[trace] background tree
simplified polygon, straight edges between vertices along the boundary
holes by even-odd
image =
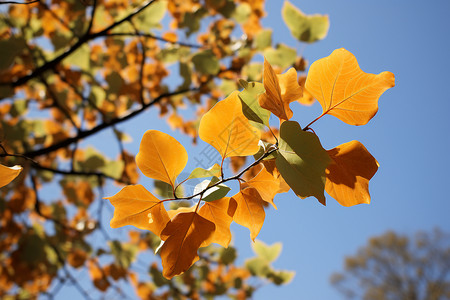
[[[394,232],[388,232],[380,236],[371,238],[366,246],[362,247],[355,255],[345,258],[345,272],[333,274],[331,278],[332,284],[349,299],[380,300],[442,300],[450,298],[450,237],[448,233],[436,229],[431,232],[419,232],[413,236],[400,235]]]
[[[152,252],[159,242],[152,234],[131,229],[128,236],[112,236],[104,219],[105,202],[103,188],[109,181],[119,185],[136,183],[139,177],[134,158],[124,145],[129,136],[119,128],[120,124],[144,113],[149,108],[158,109],[161,115],[172,127],[186,133],[196,142],[199,117],[216,103],[238,87],[237,78],[261,82],[263,62],[258,54],[263,54],[278,72],[292,65],[301,73],[307,65],[296,49],[283,44],[272,46],[272,29],[262,27],[260,19],[265,15],[264,1],[198,1],[68,0],[42,0],[22,3],[11,1],[1,3],[0,34],[0,155],[5,166],[22,165],[23,169],[18,178],[0,190],[0,297],[34,298],[41,294],[51,299],[67,286],[74,287],[83,298],[97,297],[93,287],[100,293],[119,294],[126,298],[127,285],[131,285],[143,299],[156,295],[193,298],[210,295],[233,294],[245,299],[260,284],[249,284],[252,275],[279,284],[289,281],[292,275],[271,269],[261,274],[243,266],[233,266],[236,250],[211,247],[201,251],[201,262],[173,282],[162,279],[159,266],[141,258]],[[97,134],[112,134],[116,141],[97,149],[82,142]],[[325,17],[320,30],[304,36],[297,31],[298,39],[311,42],[324,37],[329,26]],[[92,282],[76,279],[78,275],[88,272]],[[179,114],[179,108],[193,106],[191,113]],[[234,159],[233,166],[243,166],[243,159]],[[154,187],[161,193],[166,192],[157,181]]]

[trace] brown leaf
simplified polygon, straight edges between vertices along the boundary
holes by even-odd
[[[194,263],[199,259],[197,251],[201,244],[205,241],[214,233],[215,227],[214,223],[204,218],[195,212],[177,214],[173,220],[167,224],[161,234],[161,238],[165,241],[160,251],[163,269],[163,276],[169,279],[184,272]]]

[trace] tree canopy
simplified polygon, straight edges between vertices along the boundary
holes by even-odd
[[[365,125],[377,114],[379,97],[396,83],[392,72],[373,74],[360,70],[355,56],[342,47],[309,66],[297,49],[284,43],[273,45],[273,29],[263,27],[261,20],[266,14],[263,0],[147,0],[38,0],[26,2],[1,2],[0,35],[0,214],[0,296],[4,298],[35,298],[42,295],[52,298],[70,284],[86,299],[109,293],[132,299],[126,292],[132,287],[142,299],[158,297],[198,299],[226,295],[242,299],[250,297],[261,281],[279,285],[289,282],[293,276],[291,271],[275,269],[271,264],[281,252],[281,244],[267,245],[256,239],[265,219],[265,210],[273,206],[275,195],[292,190],[300,199],[312,196],[325,206],[325,192],[345,207],[370,202],[368,183],[378,169],[378,162],[360,142],[353,141],[325,150],[312,126],[324,116],[333,116],[350,125]],[[120,127],[123,123],[145,113],[148,109],[157,110],[170,127],[191,137],[193,143],[207,142],[217,155],[215,160],[201,163],[182,178],[189,156],[184,145],[167,133],[150,128],[141,139],[139,153],[133,153],[125,146],[131,135]],[[321,40],[328,34],[329,22],[327,15],[307,15],[286,0],[280,13],[293,38],[307,44]],[[238,251],[230,243],[232,221],[248,228],[256,256],[239,265],[234,264]],[[322,114],[302,126],[291,109],[291,105],[309,106],[316,101],[322,106]],[[112,136],[107,144],[96,148],[85,141],[102,134]],[[122,189],[114,195],[106,195],[104,189],[107,184],[118,184]],[[192,193],[184,190],[184,183],[192,179],[199,180]],[[154,180],[154,187],[138,184],[141,174]],[[110,228],[133,225],[123,237]],[[90,280],[77,280],[76,274],[89,273]],[[239,189],[233,192],[228,183],[238,182]],[[225,165],[231,165],[232,174],[224,173]],[[147,259],[155,254],[162,260]],[[181,112],[188,106],[191,112]]]

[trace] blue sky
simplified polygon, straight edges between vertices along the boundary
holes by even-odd
[[[348,0],[290,1],[308,14],[317,13],[328,14],[330,18],[330,30],[325,40],[309,45],[296,42],[281,19],[281,8],[283,1],[269,1],[266,5],[267,16],[264,20],[264,26],[275,28],[275,42],[282,42],[295,47],[311,62],[328,55],[335,49],[344,47],[355,55],[363,71],[371,73],[390,71],[396,75],[396,87],[389,90],[380,98],[378,115],[366,125],[358,127],[348,125],[331,116],[323,118],[313,126],[326,150],[352,140],[360,140],[380,163],[380,168],[369,184],[373,203],[349,208],[342,207],[329,196],[326,208],[312,198],[301,200],[291,192],[277,196],[275,200],[279,210],[267,209],[265,223],[258,238],[267,243],[283,242],[283,252],[274,264],[276,268],[294,270],[297,274],[291,284],[279,287],[269,285],[262,288],[255,295],[255,299],[340,299],[340,295],[329,285],[329,277],[333,272],[342,270],[344,256],[352,254],[372,236],[381,234],[388,230],[409,233],[438,227],[450,231],[450,200],[447,192],[450,164],[448,149],[450,145],[450,118],[446,115],[450,110],[450,74],[450,43],[449,39],[450,21],[450,1],[408,1],[390,0],[374,1]],[[201,141],[197,147],[191,147],[189,138],[172,131],[157,115],[157,110],[149,110],[146,114],[121,126],[125,130],[133,130],[134,143],[127,145],[128,150],[137,152],[140,139],[147,129],[158,129],[174,136],[185,145],[191,158],[187,168],[194,168],[192,157],[207,145]],[[252,254],[248,229],[233,225],[234,244],[238,248],[241,262]],[[294,119],[304,126],[321,113],[321,106],[317,103],[309,109],[293,103]],[[109,187],[104,194],[111,195],[118,191],[118,187]],[[143,185],[150,185],[150,181],[143,179]]]

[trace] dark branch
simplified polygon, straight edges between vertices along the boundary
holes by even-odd
[[[0,1],[0,5],[5,4],[19,4],[26,5],[38,2],[40,2],[40,0],[32,0],[34,1],[24,2],[8,1]]]
[[[75,137],[68,138],[50,146],[38,150],[32,151],[27,152],[21,155],[32,158],[50,153],[57,150],[68,146],[82,139],[86,138],[99,132],[105,129],[133,118],[138,115],[144,111],[149,107],[159,102],[164,98],[198,90],[200,88],[195,88],[193,89],[187,89],[169,93],[162,94],[156,98],[151,102],[144,105],[140,108],[126,115],[121,117],[117,117],[108,122],[102,123],[93,128],[89,130],[80,131]]]
[[[84,35],[78,39],[78,41],[74,44],[66,51],[52,60],[35,69],[31,74],[22,77],[13,82],[4,82],[0,83],[0,86],[11,85],[9,86],[16,87],[22,85],[26,83],[30,80],[44,73],[44,72],[53,68],[87,42],[96,38],[105,36],[107,32],[113,29],[119,25],[129,20],[139,13],[152,4],[158,0],[151,0],[147,1],[127,16],[116,22],[112,24],[106,28],[96,33],[91,34],[88,32]]]
[[[133,37],[137,36],[142,37],[149,38],[161,41],[175,45],[176,45],[193,48],[200,48],[205,47],[201,45],[188,43],[175,41],[171,41],[162,37],[156,36],[152,34],[145,33],[139,32],[132,33],[128,33],[122,32],[124,33],[108,33],[104,35],[107,36],[129,36]]]

